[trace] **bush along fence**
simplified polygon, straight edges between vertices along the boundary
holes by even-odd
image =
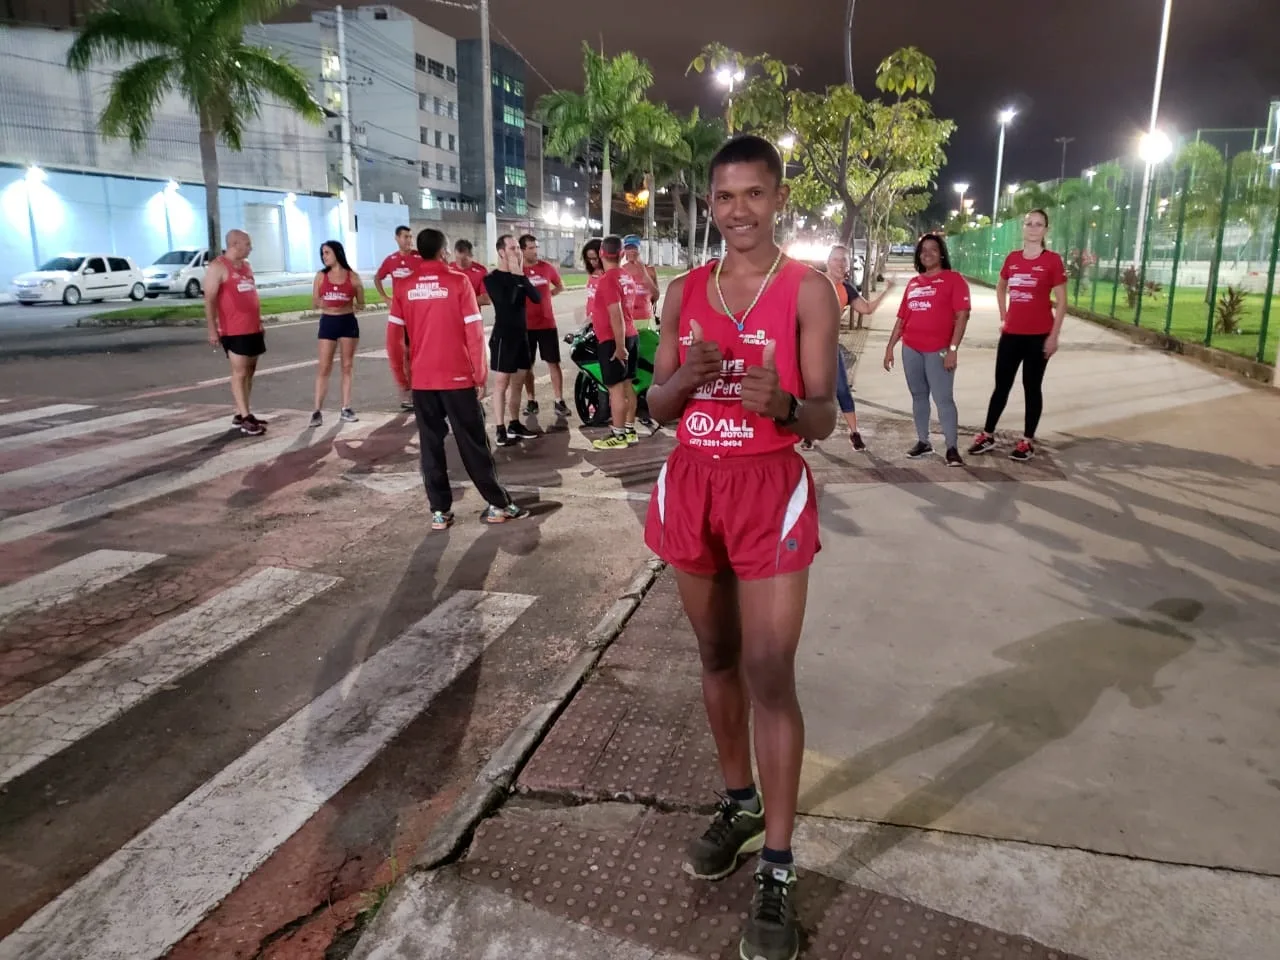
[[[1141,203],[1143,170],[1115,162],[1103,164],[1052,188],[1013,193],[1006,219],[995,225],[962,230],[948,238],[954,268],[976,279],[995,284],[1006,253],[1021,246],[1021,208],[1047,204],[1051,221],[1050,246],[1062,255],[1067,266],[1069,304],[1076,309],[1162,333],[1188,343],[1203,344],[1274,366],[1280,337],[1280,293],[1277,289],[1277,262],[1280,246],[1280,157],[1256,148],[1231,155],[1202,140],[1185,144],[1172,160],[1154,168],[1140,252],[1138,212]]]

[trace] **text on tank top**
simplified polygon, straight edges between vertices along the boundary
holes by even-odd
[[[324,273],[322,279],[320,297],[321,305],[323,309],[350,311],[355,300],[355,288],[349,273],[341,284],[334,284],[330,278],[332,274]]]
[[[245,260],[237,266],[225,257],[219,257],[217,261],[223,264],[228,274],[218,289],[218,321],[221,334],[225,336],[240,336],[262,332],[260,301],[252,269]]]
[[[793,432],[777,425],[772,419],[746,411],[741,402],[742,381],[748,369],[762,364],[765,344],[774,341],[775,363],[781,389],[801,399],[805,394],[799,366],[797,311],[799,287],[811,268],[787,259],[745,320],[742,332],[735,322],[713,306],[707,290],[716,262],[692,270],[685,277],[680,314],[680,358],[682,365],[692,340],[691,321],[696,319],[701,326],[703,339],[717,343],[722,355],[721,377],[698,388],[687,401],[677,433],[678,442],[715,457],[768,453],[792,446],[801,439]]]

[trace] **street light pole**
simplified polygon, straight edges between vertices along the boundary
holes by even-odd
[[[1055,138],[1055,142],[1062,144],[1062,154],[1059,184],[1066,180],[1065,174],[1067,151],[1067,145],[1076,138],[1062,136]]]
[[[490,34],[489,0],[479,0],[482,58],[481,84],[482,97],[483,165],[484,169],[486,257],[481,262],[495,263],[497,237],[495,172],[494,167],[494,144],[491,53]],[[609,198],[606,194],[603,198],[604,209],[602,219],[608,229]]]
[[[994,227],[998,221],[1005,136],[1007,126],[1015,116],[1015,111],[1008,107],[999,113],[998,118],[1000,127],[999,131],[993,202],[992,225]]]
[[[1147,137],[1149,141],[1155,140],[1157,130],[1157,124],[1171,17],[1172,0],[1164,0],[1162,22],[1154,84],[1150,121]],[[1144,171],[1140,202],[1138,211],[1133,263],[1136,267],[1142,260],[1150,189],[1154,163],[1148,150],[1148,155],[1144,157]]]

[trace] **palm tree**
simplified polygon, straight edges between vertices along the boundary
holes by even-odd
[[[726,132],[724,125],[718,118],[703,119],[698,111],[695,107],[683,127],[682,138],[688,156],[682,184],[687,191],[689,244],[688,249],[689,267],[693,266],[696,241],[697,209],[697,198],[709,191],[708,175],[710,163],[715,154],[725,142]]]
[[[240,151],[246,123],[259,114],[264,96],[272,96],[314,123],[322,122],[324,113],[309,91],[305,76],[293,65],[265,48],[244,44],[243,29],[246,24],[266,20],[292,4],[293,0],[106,0],[86,14],[82,29],[66,55],[69,69],[83,73],[97,60],[134,60],[116,72],[98,125],[106,137],[127,136],[135,152],[145,145],[157,108],[171,92],[183,97],[199,120],[199,142],[208,216],[208,245],[211,253],[219,251],[221,237],[217,143],[219,136],[230,149]]]
[[[582,92],[563,90],[550,93],[539,99],[536,112],[549,130],[544,146],[545,153],[570,161],[599,149],[601,160],[601,197],[603,233],[610,233],[612,198],[612,165],[614,157],[634,149],[646,112],[641,105],[654,78],[648,63],[627,50],[611,58],[584,43],[584,83]]]
[[[648,194],[646,206],[646,235],[652,243],[655,231],[654,214],[658,184],[666,185],[675,179],[683,168],[687,152],[682,137],[682,125],[680,119],[666,106],[643,101],[638,106],[635,142],[622,159],[622,173],[624,177],[641,176]]]

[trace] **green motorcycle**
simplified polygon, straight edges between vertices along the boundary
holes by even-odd
[[[579,368],[574,387],[575,409],[585,426],[604,426],[610,423],[610,410],[608,390],[602,381],[597,339],[592,325],[588,322],[583,328],[564,337],[564,342],[571,347],[570,357]],[[634,385],[638,398],[638,420],[647,425],[652,425],[645,399],[654,377],[654,365],[659,339],[658,331],[644,327],[638,331],[637,372]]]

